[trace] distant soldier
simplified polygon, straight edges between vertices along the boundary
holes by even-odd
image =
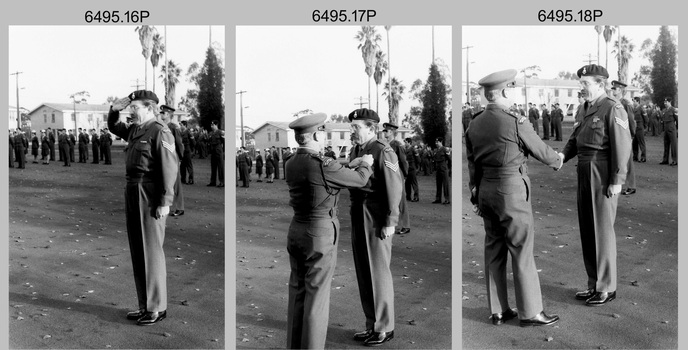
[[[562,141],[562,123],[564,118],[564,114],[559,105],[559,103],[555,103],[554,108],[551,115],[552,121],[552,133],[555,137],[555,141]]]
[[[45,130],[41,130],[41,148],[42,164],[47,165],[49,164],[49,159],[50,161],[49,155],[50,153],[49,138]]]
[[[47,128],[48,139],[49,137],[48,143],[50,151],[50,161],[55,161],[55,144],[56,140],[55,135],[52,129],[49,127],[50,128]]]
[[[32,162],[33,163],[37,164],[38,162],[38,157],[40,145],[40,141],[37,135],[35,130],[32,131],[31,147],[32,151],[31,151],[34,158]]]
[[[418,151],[414,145],[411,138],[406,138],[405,141],[406,154],[406,158],[408,165],[408,175],[405,181],[406,200],[413,202],[419,202],[419,190],[418,185],[417,174],[419,171],[420,160],[420,156]]]
[[[634,109],[630,102],[626,99],[624,97],[627,84],[614,80],[613,79],[611,89],[613,98],[620,102],[624,108],[628,117],[628,128],[631,138],[631,144],[628,146],[632,148],[632,141],[635,137],[636,127],[634,116]],[[630,195],[636,193],[636,183],[635,166],[630,155],[629,156],[627,167],[628,171],[625,182],[626,186],[626,190],[622,191],[622,195]]]
[[[274,181],[274,169],[273,152],[269,149],[271,148],[266,148],[265,151],[265,155],[266,182],[269,183],[273,183]]]
[[[14,159],[15,155],[14,148],[14,132],[11,130],[9,130],[9,167],[11,168],[15,168],[14,164],[15,160]]]
[[[277,179],[279,179],[279,166],[280,156],[279,152],[274,145],[273,147],[272,145],[273,155],[274,174],[274,178]]]
[[[181,182],[185,184],[194,184],[194,171],[192,158],[193,152],[195,148],[195,136],[187,126],[187,121],[183,119],[180,124],[182,138],[182,142],[184,151],[181,160],[180,172],[181,174]]]
[[[449,174],[449,170],[451,166],[451,150],[443,145],[444,140],[441,136],[435,140],[437,149],[434,152],[433,160],[435,165],[436,173],[436,200],[431,203],[437,203],[450,204],[451,202]],[[442,202],[442,194],[444,194],[444,202]]]
[[[648,114],[649,123],[648,128],[649,133],[651,133],[651,136],[657,136],[658,132],[658,123],[657,116],[655,112],[654,106],[652,102],[650,102],[646,109],[646,110]]]
[[[198,141],[198,151],[199,159],[205,159],[207,156],[208,132],[205,129],[201,128],[200,133],[199,131],[200,135]]]
[[[110,165],[112,164],[111,159],[111,151],[112,139],[110,135],[109,131],[106,127],[105,129],[101,131],[101,136],[100,140],[101,144],[101,151],[103,155],[104,163],[106,165]]]
[[[672,106],[672,97],[668,97],[664,99],[665,108],[662,113],[662,118],[664,129],[664,148],[663,159],[660,164],[669,164],[669,159],[670,153],[673,160],[670,164],[672,166],[678,166],[677,145],[678,113],[678,110]]]
[[[462,122],[464,133],[468,128],[469,124],[472,119],[473,115],[473,112],[471,106],[469,102],[466,102],[463,108],[462,115]]]
[[[384,140],[388,142],[390,147],[395,151],[399,163],[399,167],[402,177],[402,184],[405,183],[405,180],[408,175],[408,163],[406,157],[406,152],[402,143],[398,140],[396,138],[398,126],[390,123],[383,123],[383,131],[382,131]],[[402,197],[400,203],[400,213],[398,225],[401,228],[395,233],[402,234],[406,234],[410,233],[410,219],[406,200],[408,195],[405,190],[405,186],[402,186]]]
[[[170,130],[174,138],[175,152],[179,161],[183,158],[184,150],[180,128],[172,121],[175,109],[166,105],[160,105],[160,119]],[[181,177],[179,169],[180,164],[177,164],[178,169],[174,187],[174,197],[172,205],[170,207],[170,213],[169,215],[173,217],[183,215],[185,211],[183,190],[181,184]]]
[[[543,139],[545,140],[549,140],[550,138],[550,134],[551,116],[546,104],[542,104],[541,106],[542,110],[542,114],[543,134]]]
[[[646,153],[645,132],[650,122],[647,111],[646,106],[640,104],[640,97],[635,96],[633,105],[634,107],[634,117],[636,124],[636,129],[635,136],[633,140],[633,160],[640,162],[646,162]]]
[[[89,143],[88,137],[84,132],[82,128],[78,128],[78,138],[79,146],[78,144],[79,154],[79,163],[86,163],[87,159],[88,141]]]
[[[283,179],[287,180],[286,179],[286,163],[293,155],[290,148],[286,147],[285,150],[282,155],[283,163],[283,174],[284,172]]]
[[[211,149],[210,156],[211,154],[211,182],[206,186],[211,186],[224,187],[224,154],[223,150],[224,138],[224,130],[219,130],[219,121],[214,119],[211,123],[211,133],[209,137],[209,141]],[[219,179],[219,183],[215,181]]]
[[[332,149],[332,146],[327,146],[326,149],[326,151],[324,155],[331,158],[336,160],[337,159],[337,155],[335,153]]]
[[[250,175],[249,171],[251,164],[248,154],[244,146],[239,149],[237,157],[237,162],[240,174],[240,179],[243,183],[243,187],[247,188],[250,184]]]
[[[69,151],[70,163],[73,163],[75,158],[75,148],[77,140],[71,129],[68,130]]]
[[[68,135],[66,133],[66,129],[62,128],[59,132],[58,141],[59,147],[60,157],[64,163],[63,166],[67,166],[67,167],[71,166],[71,163],[69,155],[69,149],[70,143]]]
[[[263,173],[263,165],[264,163],[262,155],[260,150],[256,150],[255,169],[255,170],[257,177],[257,182],[262,182],[261,178]]]
[[[17,131],[14,137],[14,141],[15,159],[17,160],[19,169],[24,169],[26,161],[26,154],[28,151],[28,141],[24,135],[23,131],[19,128],[17,128]]]
[[[528,103],[529,107],[528,116],[530,121],[533,126],[535,133],[539,135],[539,124],[538,120],[540,119],[540,115],[538,110],[536,106],[535,107],[532,103]]]
[[[99,164],[100,160],[99,149],[100,151],[100,139],[98,134],[97,134],[95,129],[91,129],[90,131],[91,135],[91,139],[93,158],[92,164]]]

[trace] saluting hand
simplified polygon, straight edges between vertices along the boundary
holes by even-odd
[[[119,111],[123,110],[128,107],[132,100],[128,97],[124,97],[115,101],[112,105],[112,109],[115,111]]]

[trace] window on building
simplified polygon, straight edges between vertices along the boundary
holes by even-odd
[[[107,122],[107,114],[103,114],[103,122]]]
[[[52,113],[51,118],[51,123],[55,124],[53,123],[55,123],[55,115],[56,114]]]
[[[554,89],[554,95],[555,97],[559,97],[559,89]]]
[[[75,113],[71,113],[71,120],[74,121],[76,120],[76,115]]]
[[[330,140],[332,139],[332,132],[327,132],[327,139]]]
[[[44,114],[44,123],[47,123],[47,114]]]
[[[275,141],[278,142],[279,142],[279,133],[277,130],[275,133]]]
[[[268,138],[269,143],[271,140],[271,133],[268,132],[267,134]]]
[[[88,121],[89,123],[93,121],[93,114],[88,114]]]
[[[573,89],[568,89],[568,97],[572,97],[573,91]]]
[[[341,132],[340,133],[340,139],[343,140],[345,139],[345,132],[343,131]]]

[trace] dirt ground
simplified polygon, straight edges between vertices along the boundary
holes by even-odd
[[[236,258],[236,349],[263,348],[284,348],[286,344],[286,333],[288,282],[290,271],[288,254],[286,250],[286,236],[293,211],[288,204],[289,196],[286,181],[277,179],[273,184],[257,183],[255,174],[249,188],[238,187],[236,198],[237,217]],[[381,347],[389,349],[448,349],[452,347],[451,242],[451,205],[431,204],[435,194],[435,176],[419,176],[421,202],[409,203],[412,230],[409,235],[394,235],[391,266],[395,292],[395,338]],[[362,344],[352,339],[353,333],[365,329],[365,320],[360,302],[351,249],[351,226],[349,212],[350,203],[348,190],[341,193],[339,202],[341,231],[338,247],[338,259],[331,292],[331,304],[326,347],[339,349],[362,348]]]
[[[124,200],[125,173],[122,146],[112,150],[113,165],[72,163],[72,167],[64,167],[58,161],[45,165],[28,163],[25,170],[9,169],[9,346],[16,349],[121,348],[225,348],[224,193],[222,188],[204,186],[209,182],[209,159],[194,159],[196,185],[183,185],[185,200],[185,215],[177,217],[168,217],[164,249],[167,263],[168,299],[168,317],[157,325],[141,327],[126,319],[126,312],[138,307],[125,225]]]
[[[529,173],[532,184],[533,211],[536,235],[534,253],[539,275],[546,312],[561,315],[559,323],[551,327],[520,328],[516,320],[494,327],[489,319],[484,274],[484,231],[482,219],[473,214],[468,196],[462,198],[462,299],[463,309],[462,324],[463,348],[480,349],[514,348],[521,349],[559,349],[563,348],[608,349],[661,349],[678,347],[678,168],[658,164],[663,158],[663,136],[647,136],[647,163],[635,163],[637,180],[637,194],[620,197],[615,227],[617,242],[618,284],[617,299],[600,307],[588,307],[573,297],[576,291],[585,289],[587,279],[582,259],[576,204],[576,159],[569,161],[558,173],[534,160],[529,160]],[[570,123],[564,130],[565,141],[545,141],[556,150],[562,150],[571,129]],[[513,295],[513,277],[509,263],[509,294],[512,307],[516,307]],[[468,172],[464,161],[462,192],[467,195]]]

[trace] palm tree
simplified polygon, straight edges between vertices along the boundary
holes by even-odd
[[[151,51],[150,59],[153,69],[153,75],[155,78],[155,70],[158,65],[159,61],[166,49],[163,41],[163,37],[156,31],[152,39],[152,43],[153,43]],[[155,79],[153,79],[153,87],[152,91],[155,92]]]
[[[370,103],[370,80],[374,72],[375,58],[376,53],[379,49],[378,43],[381,39],[381,36],[376,31],[374,26],[361,26],[362,30],[358,32],[355,37],[359,42],[358,49],[361,50],[365,66],[365,71],[368,76],[368,100]]]
[[[379,94],[378,89],[381,82],[382,77],[386,74],[388,68],[388,64],[385,58],[385,54],[381,51],[376,51],[376,59],[375,70],[373,75],[376,85],[376,112],[378,112],[379,106],[379,100],[378,96]]]
[[[616,27],[607,25],[605,26],[604,27],[603,34],[605,41],[606,54],[605,57],[605,68],[609,67],[608,66],[608,44],[611,40],[611,38],[615,31],[616,31]]]
[[[155,28],[151,26],[143,25],[135,28],[135,31],[138,32],[142,48],[142,54],[144,57],[144,88],[147,89],[147,62],[151,54],[153,43],[153,37],[155,33]]]
[[[598,39],[597,58],[599,64],[600,56],[600,36],[602,33],[604,28],[600,25],[595,25],[594,28],[595,30],[598,34]]]
[[[167,63],[161,66],[161,73],[160,78],[162,78],[164,83],[166,92],[165,99],[165,103],[169,106],[174,106],[175,100],[176,85],[179,83],[179,77],[181,74],[182,70],[173,60],[168,60]]]
[[[621,82],[628,83],[628,63],[632,57],[632,53],[635,47],[626,36],[622,36],[620,42],[617,40],[615,44],[615,50],[612,51],[612,53],[616,53],[616,57],[618,61],[618,77]]]
[[[391,79],[391,90],[389,84],[386,84],[385,87],[386,92],[383,92],[383,94],[390,103],[391,106],[389,114],[389,119],[391,124],[399,125],[397,124],[398,118],[399,102],[403,99],[403,95],[405,91],[405,87],[397,78],[393,77]]]
[[[388,48],[387,55],[387,64],[388,82],[391,86],[391,69],[390,62],[391,58],[390,43],[390,30],[392,26],[388,25],[384,26],[384,27],[387,33],[387,44]],[[391,109],[391,100],[388,107],[390,111]]]

